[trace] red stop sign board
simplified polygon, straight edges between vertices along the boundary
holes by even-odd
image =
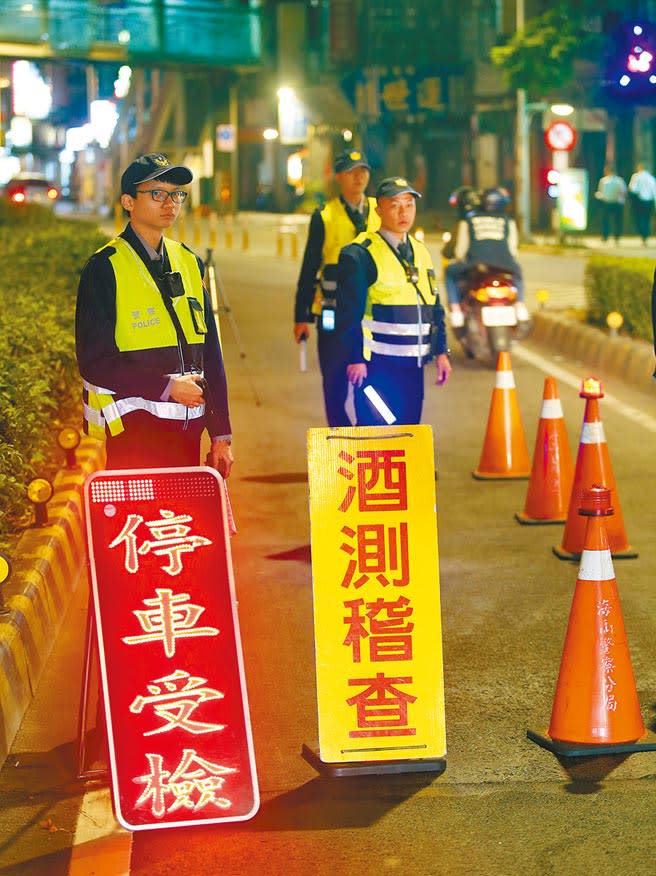
[[[577,137],[575,128],[568,122],[563,120],[558,120],[553,122],[545,129],[544,136],[546,144],[551,150],[558,151],[570,151],[575,147]]]
[[[85,483],[87,536],[108,739],[114,806],[118,821],[129,830],[178,827],[250,819],[257,811],[259,799],[229,544],[225,484],[212,468],[184,468],[96,472]]]

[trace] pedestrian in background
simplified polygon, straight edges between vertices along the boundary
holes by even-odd
[[[344,352],[335,333],[335,313],[337,265],[340,249],[364,230],[374,230],[380,226],[380,220],[375,210],[375,200],[365,195],[370,176],[370,167],[364,154],[353,148],[337,156],[333,165],[335,180],[340,191],[339,195],[314,212],[310,221],[307,240],[297,286],[294,311],[294,333],[297,344],[309,337],[311,323],[316,323],[319,361],[322,377],[325,408],[328,425],[332,427],[350,426],[351,422],[345,408],[348,392]]]
[[[84,383],[84,408],[85,432],[106,440],[108,469],[189,466],[199,466],[201,434],[206,427],[212,440],[207,462],[228,478],[233,461],[226,378],[220,344],[208,294],[203,285],[203,262],[183,244],[162,236],[177,218],[187,193],[179,188],[193,181],[190,168],[172,164],[162,153],[142,155],[128,166],[121,178],[121,205],[130,218],[124,231],[90,257],[80,276],[76,313],[76,349],[79,369]]]
[[[627,187],[625,182],[609,164],[604,170],[604,174],[599,180],[595,198],[599,201],[602,214],[602,240],[606,242],[612,234],[618,244],[623,231],[623,219],[624,209],[627,193]]]
[[[435,356],[437,367],[437,384],[445,384],[451,371],[443,308],[437,292],[433,263],[427,247],[409,234],[416,218],[416,199],[422,197],[404,178],[383,179],[376,192],[376,211],[381,221],[380,230],[363,232],[340,252],[337,273],[337,330],[347,349],[346,372],[349,381],[354,387],[357,425],[379,425],[386,421],[379,406],[371,402],[366,389],[372,388],[389,409],[399,424],[416,424],[420,423],[424,394],[423,366]]]
[[[652,216],[656,199],[656,179],[647,171],[642,163],[637,163],[636,171],[630,178],[628,189],[632,197],[635,220],[638,234],[642,239],[645,247],[651,234]]]

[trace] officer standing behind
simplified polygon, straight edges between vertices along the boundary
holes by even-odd
[[[381,224],[375,209],[375,200],[364,195],[370,176],[370,168],[363,153],[357,150],[348,150],[335,159],[333,168],[340,195],[328,201],[323,208],[314,212],[310,221],[308,236],[296,292],[294,333],[297,344],[309,336],[311,323],[316,321],[318,337],[318,354],[322,375],[325,409],[329,427],[351,426],[345,407],[348,391],[348,383],[346,379],[344,351],[335,334],[335,312],[337,263],[340,249],[363,230],[376,230]]]
[[[430,255],[425,245],[409,235],[416,216],[416,199],[421,196],[402,177],[383,179],[376,193],[376,211],[381,221],[380,231],[365,231],[341,251],[337,273],[337,330],[347,350],[347,378],[355,388],[355,405],[358,425],[379,425],[386,420],[370,402],[365,391],[368,385],[378,394],[400,424],[416,424],[420,422],[424,393],[423,365],[436,355],[438,385],[447,382],[451,369],[448,353],[444,315],[435,284],[435,275]]]
[[[76,347],[79,370],[83,379],[85,432],[106,439],[107,469],[199,465],[201,433],[206,426],[212,440],[208,462],[227,478],[233,462],[226,378],[220,344],[208,294],[203,286],[203,263],[185,245],[164,237],[162,232],[173,224],[188,193],[178,188],[191,182],[193,173],[186,167],[172,164],[162,153],[142,155],[128,166],[121,178],[121,205],[131,218],[123,232],[91,256],[82,272],[78,290],[76,321]]]

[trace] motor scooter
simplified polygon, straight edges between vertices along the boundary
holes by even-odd
[[[471,266],[461,281],[461,307],[464,320],[462,327],[454,327],[454,333],[460,342],[468,358],[492,364],[496,363],[498,352],[510,350],[512,340],[520,340],[529,334],[531,323],[525,308],[521,303],[521,310],[526,312],[526,319],[519,320],[515,305],[518,293],[512,273],[490,265],[476,264]]]

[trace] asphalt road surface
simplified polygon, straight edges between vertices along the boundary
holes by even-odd
[[[494,378],[494,370],[466,360],[454,349],[452,378],[445,388],[434,386],[433,370],[427,369],[424,420],[434,431],[446,702],[447,768],[443,775],[417,774],[339,778],[321,778],[300,755],[302,743],[314,745],[317,735],[306,449],[306,429],[324,425],[314,339],[308,345],[308,372],[299,372],[299,352],[292,338],[292,300],[299,262],[256,251],[224,253],[217,267],[232,313],[220,318],[230,383],[236,464],[229,484],[238,529],[232,547],[262,807],[251,822],[129,834],[115,829],[106,784],[75,782],[73,768],[87,582],[82,580],[30,713],[0,774],[0,872],[9,876],[124,875],[146,876],[253,876],[380,876],[387,873],[426,876],[616,876],[617,872],[645,876],[655,873],[656,752],[561,760],[527,740],[526,729],[547,726],[578,565],[556,559],[550,550],[562,537],[561,526],[521,527],[513,518],[525,501],[527,481],[480,482],[470,476],[480,456]],[[656,703],[656,613],[653,486],[656,409],[651,385],[642,391],[608,379],[601,410],[629,540],[639,551],[638,559],[614,562],[644,721],[653,728]],[[572,452],[576,454],[584,409],[577,385],[586,374],[585,365],[534,347],[529,340],[513,352],[512,361],[527,442],[532,455],[546,374],[556,371]],[[582,263],[541,255],[530,264],[532,287],[545,275],[575,289]]]

